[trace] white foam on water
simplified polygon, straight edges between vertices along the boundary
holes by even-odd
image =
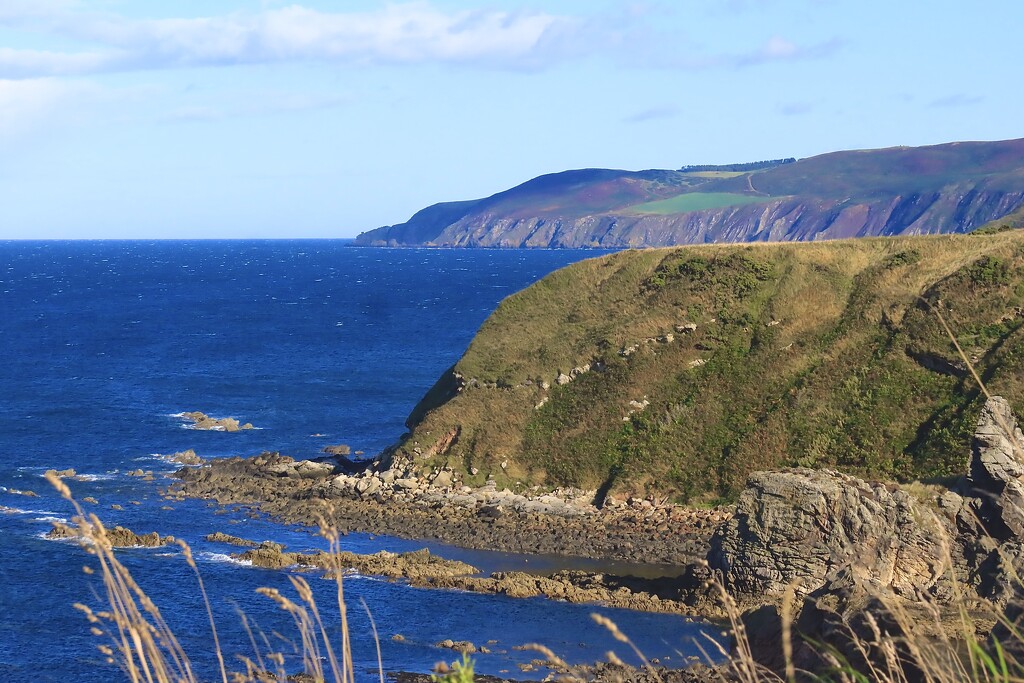
[[[70,477],[74,480],[91,482],[96,481],[110,480],[115,479],[117,475],[109,473],[99,474],[84,473],[82,474],[77,474],[73,477]]]
[[[54,515],[49,515],[47,516],[35,517],[33,521],[42,522],[59,523],[66,524],[69,522],[66,518]]]
[[[226,563],[241,566],[252,566],[252,562],[247,560],[242,560],[232,557],[228,554],[222,553],[204,551],[199,553],[199,557],[205,560],[216,563]]]
[[[13,507],[0,506],[0,512],[5,514],[36,515],[47,517],[54,517],[59,518],[60,513],[47,510],[39,510],[25,509]]]

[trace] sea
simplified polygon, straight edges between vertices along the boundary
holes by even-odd
[[[126,679],[97,647],[112,644],[108,634],[94,635],[75,602],[103,609],[103,583],[83,570],[96,561],[73,541],[45,539],[54,521],[68,521],[74,511],[42,478],[45,470],[73,468],[79,476],[67,481],[75,497],[110,526],[119,524],[141,533],[154,531],[185,540],[193,549],[229,669],[242,670],[239,658],[280,651],[290,673],[301,669],[298,636],[290,617],[255,589],[269,586],[294,597],[289,572],[253,568],[230,557],[237,549],[204,540],[214,530],[258,541],[273,540],[299,552],[327,547],[314,531],[202,501],[169,502],[159,495],[178,466],[158,456],[192,448],[205,459],[277,451],[300,459],[317,457],[326,445],[345,444],[369,458],[400,438],[408,412],[444,371],[456,362],[481,324],[503,299],[556,269],[601,252],[568,250],[458,250],[358,248],[340,240],[204,241],[0,241],[0,681],[104,682]],[[352,573],[344,582],[355,679],[378,680],[378,652],[385,671],[429,672],[436,662],[455,660],[457,654],[436,644],[445,639],[471,641],[492,651],[474,656],[477,672],[525,680],[542,678],[548,670],[522,671],[520,666],[541,655],[515,646],[540,642],[571,663],[594,662],[612,650],[626,662],[639,663],[638,656],[590,618],[595,611],[612,619],[646,656],[677,667],[714,650],[720,627],[676,615],[652,614],[554,601],[414,588],[403,583]],[[195,575],[176,546],[120,549],[118,557],[160,609],[201,680],[219,680],[211,627]],[[573,566],[574,559],[533,558],[367,534],[343,536],[342,548],[363,553],[423,548],[487,570]],[[332,640],[340,639],[340,621],[334,584],[307,573]],[[235,433],[193,430],[179,415],[186,410],[236,418],[257,428]],[[153,473],[152,480],[127,474],[139,469]]]

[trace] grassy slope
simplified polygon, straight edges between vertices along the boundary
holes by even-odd
[[[827,243],[697,247],[623,252],[569,266],[504,301],[483,326],[456,368],[462,376],[498,387],[469,386],[448,401],[443,380],[411,419],[414,428],[402,448],[426,451],[428,467],[447,463],[465,471],[479,467],[478,481],[492,473],[501,484],[532,483],[609,488],[614,494],[654,493],[696,503],[735,496],[749,471],[782,465],[833,466],[871,476],[895,478],[942,476],[964,470],[968,438],[980,406],[977,390],[964,372],[934,313],[923,302],[938,304],[993,389],[1024,409],[1024,233],[1012,231],[989,235],[857,240]],[[597,359],[607,365],[562,387],[554,383],[558,373]],[[644,343],[687,321],[699,325],[695,334],[678,334],[671,343]],[[429,448],[455,428],[461,431],[452,449],[434,456]],[[629,402],[647,399],[650,406],[629,416]],[[638,352],[623,358],[620,349],[640,343]]]

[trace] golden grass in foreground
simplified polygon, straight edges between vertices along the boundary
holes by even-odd
[[[85,548],[98,562],[104,590],[105,609],[97,611],[83,604],[74,605],[85,614],[94,635],[108,637],[111,643],[98,646],[108,663],[118,665],[131,683],[200,683],[189,658],[156,606],[117,558],[102,521],[94,514],[86,514],[72,496],[66,484],[53,474],[47,473],[46,478],[77,511],[73,520]],[[272,600],[292,617],[301,648],[303,669],[313,680],[354,683],[354,677],[342,578],[344,569],[340,562],[339,535],[324,524],[324,535],[329,541],[335,564],[328,571],[336,583],[340,617],[341,643],[333,643],[318,609],[308,582],[297,576],[289,577],[297,596],[297,601],[272,588],[261,588],[257,591]],[[179,540],[186,561],[195,573],[209,619],[221,683],[286,681],[284,653],[273,651],[261,652],[243,614],[243,624],[249,634],[256,660],[239,657],[246,667],[244,672],[228,672],[218,638],[216,626],[202,579],[188,544]],[[93,573],[93,569],[85,567],[86,573]],[[270,642],[263,638],[268,650]]]

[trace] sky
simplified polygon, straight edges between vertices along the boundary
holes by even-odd
[[[641,169],[807,156],[838,150],[1024,137],[1024,89],[1019,87],[1019,30],[1024,24],[1024,4],[1007,0],[970,5],[959,1],[727,0],[521,2],[516,0],[317,1],[175,0],[0,0],[0,239],[300,238],[349,237],[379,226],[403,222],[416,211],[435,202],[485,197],[545,173],[588,167]]]

